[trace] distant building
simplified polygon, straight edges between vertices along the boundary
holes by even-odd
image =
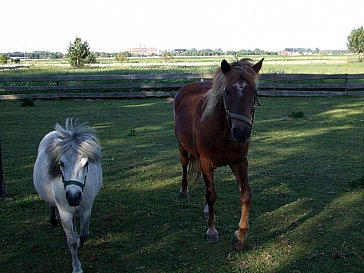
[[[174,49],[173,52],[177,54],[181,54],[186,52],[189,50],[185,49]]]
[[[156,48],[148,48],[142,47],[144,48],[127,48],[126,51],[130,53],[133,56],[153,56],[157,54],[158,52]]]
[[[300,52],[296,51],[290,51],[284,50],[286,51],[278,51],[278,55],[289,56],[296,56],[300,55]]]

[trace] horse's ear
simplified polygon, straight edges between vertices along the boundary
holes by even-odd
[[[231,69],[230,64],[224,59],[221,63],[221,69],[224,74],[230,71]]]
[[[260,61],[253,65],[253,69],[254,69],[257,74],[260,70],[261,69],[264,58],[263,57]]]

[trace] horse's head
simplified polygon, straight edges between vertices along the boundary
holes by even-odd
[[[98,164],[101,159],[101,147],[97,138],[94,134],[96,131],[84,123],[79,125],[75,119],[67,119],[65,129],[57,123],[55,128],[58,135],[50,144],[47,150],[49,157],[49,175],[53,178],[61,178],[64,186],[67,201],[70,206],[78,206],[82,200],[83,192],[87,179],[89,164]]]
[[[66,198],[70,206],[78,206],[82,200],[83,194],[83,189],[84,189],[88,172],[88,168],[89,162],[88,158],[83,156],[72,149],[68,149],[68,150],[61,154],[60,158],[59,165],[66,194]]]
[[[229,64],[225,59],[221,63],[221,70],[224,76],[224,91],[222,98],[229,128],[233,139],[238,143],[245,143],[250,137],[252,129],[254,115],[255,105],[257,99],[257,95],[256,81],[258,73],[261,68],[264,59],[253,65],[247,60],[242,60]]]

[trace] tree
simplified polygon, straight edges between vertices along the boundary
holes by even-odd
[[[347,45],[348,49],[352,52],[358,53],[358,56],[359,62],[362,62],[363,58],[364,50],[364,30],[363,26],[357,29],[353,29],[350,34],[347,38],[348,42]]]
[[[129,56],[129,53],[125,51],[126,52],[120,52],[116,55],[115,59],[118,61],[122,62],[126,61]]]
[[[173,57],[171,53],[172,52],[165,51],[163,52],[162,52],[161,56],[164,60],[165,62],[169,62]]]
[[[95,64],[97,63],[96,56],[93,52],[90,52],[90,53],[86,58],[84,61],[84,63],[89,64]]]
[[[0,64],[7,64],[7,59],[8,59],[6,54],[0,54]]]
[[[87,59],[90,55],[91,54],[89,45],[87,41],[82,42],[81,38],[77,37],[76,37],[74,42],[69,44],[68,51],[68,56],[71,66],[76,67],[81,67],[86,63]]]

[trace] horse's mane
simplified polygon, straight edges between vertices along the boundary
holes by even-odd
[[[55,129],[57,133],[57,137],[52,140],[47,147],[46,151],[49,156],[49,170],[51,177],[58,177],[60,174],[60,169],[59,162],[61,154],[65,152],[66,150],[71,149],[76,153],[80,154],[88,159],[91,163],[95,163],[101,161],[101,147],[98,139],[95,135],[95,130],[86,123],[78,124],[78,119],[69,119],[67,118],[66,122],[65,127],[63,127],[57,123],[55,126]]]
[[[216,108],[220,106],[222,101],[222,97],[225,87],[229,85],[239,81],[239,79],[243,79],[247,81],[256,88],[257,78],[258,80],[258,75],[253,68],[252,59],[245,58],[238,61],[231,63],[230,65],[232,69],[228,73],[225,77],[219,66],[214,75],[211,89],[206,93],[205,98],[204,108],[202,113],[201,120],[208,120],[214,117],[216,112]]]

